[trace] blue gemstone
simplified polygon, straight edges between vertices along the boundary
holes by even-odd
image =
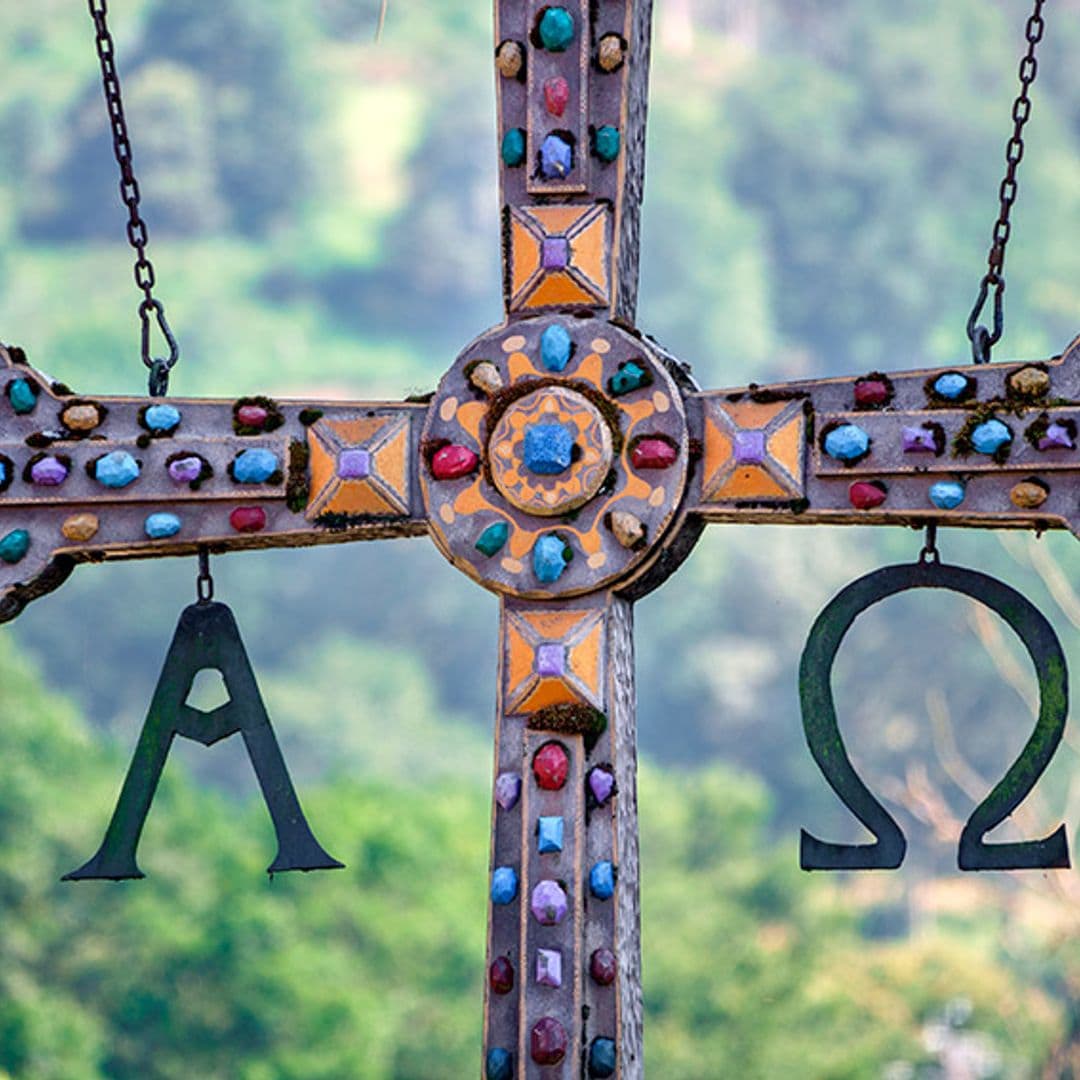
[[[562,816],[540,816],[538,820],[537,837],[537,849],[540,854],[559,852],[563,850],[564,830],[564,821]]]
[[[611,125],[603,125],[596,131],[594,139],[594,149],[598,158],[605,163],[611,163],[618,157],[621,141],[619,130]]]
[[[1009,428],[999,420],[992,419],[977,426],[971,434],[971,444],[976,452],[986,455],[992,455],[1012,442],[1012,434]]]
[[[594,1039],[590,1047],[588,1062],[588,1070],[590,1078],[597,1078],[604,1080],[614,1075],[616,1067],[616,1046],[613,1039],[602,1037]]]
[[[929,491],[929,498],[933,505],[939,509],[952,510],[963,502],[966,492],[965,485],[957,481],[941,481],[933,484]]]
[[[591,869],[589,878],[590,890],[593,896],[601,900],[608,900],[614,895],[615,886],[614,867],[610,861],[604,860],[595,864]]]
[[[511,903],[517,895],[518,881],[516,871],[511,867],[503,866],[495,869],[492,876],[490,895],[492,903],[499,905],[505,905]]]
[[[867,433],[861,428],[853,424],[845,424],[833,429],[825,436],[824,449],[829,456],[843,462],[850,462],[860,459],[867,451],[870,444],[870,439]]]
[[[539,35],[544,48],[554,52],[565,51],[574,40],[575,30],[573,17],[565,7],[555,6],[546,9],[540,21],[539,28]]]
[[[125,451],[114,451],[97,460],[94,466],[94,475],[98,482],[109,488],[122,488],[128,486],[140,476],[140,465],[131,454]]]
[[[565,425],[557,423],[537,423],[525,429],[523,457],[525,466],[534,474],[543,475],[557,475],[569,468],[572,459],[573,437]]]
[[[19,415],[24,415],[33,411],[37,402],[37,396],[35,389],[27,379],[16,379],[8,386],[7,393],[10,403],[15,413]]]
[[[958,373],[947,373],[940,376],[933,385],[935,393],[939,396],[948,400],[954,400],[963,396],[969,385],[969,381],[967,377]]]
[[[29,533],[23,529],[18,529],[9,533],[0,540],[0,560],[8,564],[15,564],[21,561],[28,552],[31,541]]]
[[[512,1055],[505,1049],[497,1047],[489,1050],[486,1056],[485,1069],[485,1080],[513,1080]]]
[[[475,543],[475,548],[488,557],[494,556],[506,543],[509,536],[509,525],[505,522],[497,522],[485,528]]]
[[[520,128],[512,128],[505,133],[501,145],[501,155],[504,162],[509,168],[519,166],[524,162],[526,154],[526,143],[524,130]]]
[[[278,458],[271,450],[257,448],[243,451],[234,460],[232,472],[234,478],[238,483],[251,484],[264,483],[279,470]]]
[[[173,431],[179,425],[181,418],[180,411],[173,406],[165,404],[160,404],[148,407],[144,414],[144,422],[151,431],[165,433]]]
[[[551,325],[545,329],[541,336],[540,342],[541,350],[541,362],[548,371],[560,372],[565,369],[571,357],[573,347],[570,335],[563,325],[557,323]]]
[[[164,512],[150,514],[145,520],[144,529],[147,536],[151,539],[161,539],[174,536],[180,531],[181,525],[180,518],[175,514]]]
[[[3,461],[0,461],[0,487],[6,484],[8,477],[8,470]]]
[[[568,545],[556,534],[546,534],[536,541],[533,551],[533,565],[536,576],[542,583],[549,584],[557,581],[566,568],[572,555],[568,550]]]
[[[573,165],[573,148],[560,136],[552,134],[546,137],[541,145],[540,158],[540,170],[543,177],[550,180],[563,179],[569,175]]]

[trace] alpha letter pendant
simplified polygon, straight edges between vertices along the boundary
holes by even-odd
[[[226,604],[202,601],[183,610],[163,667],[118,803],[98,853],[83,866],[64,876],[64,880],[143,878],[136,861],[137,845],[174,737],[180,735],[209,746],[239,731],[243,738],[275,828],[279,851],[267,872],[342,868],[343,864],[332,858],[316,840],[304,816],[270,722],[233,614]],[[204,712],[186,704],[195,676],[204,669],[216,670],[222,675],[230,700],[212,711]]]

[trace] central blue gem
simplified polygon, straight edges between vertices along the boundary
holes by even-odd
[[[524,464],[532,473],[540,475],[557,475],[570,467],[573,439],[568,429],[564,425],[557,423],[538,423],[526,428],[524,442]]]

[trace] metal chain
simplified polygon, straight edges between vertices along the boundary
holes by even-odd
[[[140,211],[140,188],[134,172],[132,150],[122,101],[120,81],[115,61],[115,47],[107,22],[107,0],[88,0],[88,7],[96,31],[96,46],[101,68],[103,87],[112,133],[114,154],[120,169],[119,195],[128,210],[127,237],[136,254],[134,276],[136,284],[143,294],[138,310],[141,326],[141,359],[150,371],[149,390],[151,396],[160,397],[167,393],[170,372],[179,359],[179,347],[167,321],[164,306],[153,294],[156,278],[154,268],[147,254],[148,230]],[[150,344],[152,325],[155,321],[170,351],[167,358],[153,358]]]
[[[992,232],[992,243],[988,257],[988,269],[981,282],[977,297],[967,323],[967,334],[972,346],[973,361],[977,364],[990,362],[990,348],[1001,339],[1003,328],[1003,295],[1005,288],[1004,269],[1005,253],[1011,230],[1011,211],[1018,193],[1017,171],[1024,154],[1023,130],[1030,117],[1032,104],[1029,94],[1038,72],[1036,49],[1044,34],[1045,24],[1042,14],[1045,0],[1035,0],[1033,12],[1027,22],[1025,31],[1028,48],[1019,66],[1020,92],[1013,105],[1012,114],[1014,128],[1006,147],[1006,172],[999,189],[1000,210]],[[977,322],[993,288],[993,331]]]

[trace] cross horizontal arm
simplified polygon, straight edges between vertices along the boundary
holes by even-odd
[[[425,404],[383,402],[315,403],[252,397],[229,401],[78,397],[27,365],[21,351],[0,346],[0,622],[15,616],[28,601],[58,585],[76,562],[189,554],[204,546],[214,551],[296,546],[422,534],[428,531],[416,469]]]
[[[701,461],[689,492],[690,511],[715,522],[772,522],[794,524],[875,524],[916,526],[930,522],[987,528],[1067,528],[1080,536],[1080,337],[1061,356],[1043,363],[1002,363],[823,380],[695,394],[687,404],[692,427],[698,432]]]

